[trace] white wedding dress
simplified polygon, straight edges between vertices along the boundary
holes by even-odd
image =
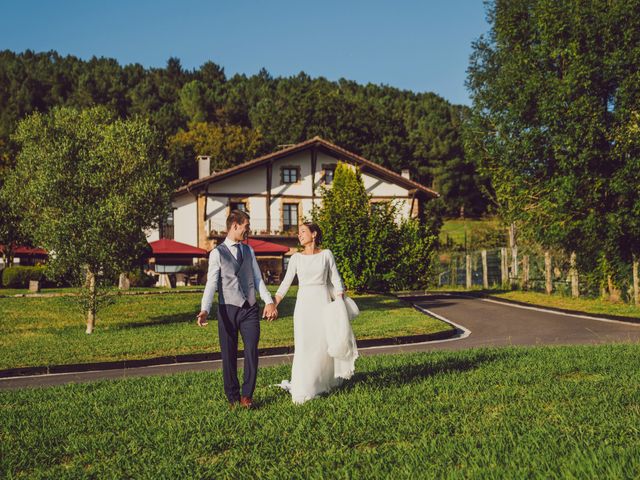
[[[276,294],[284,298],[296,274],[298,276],[299,286],[294,312],[294,357],[292,367],[291,381],[284,380],[279,386],[289,391],[294,403],[302,403],[339,385],[343,378],[349,378],[353,373],[357,352],[355,342],[348,319],[345,319],[349,334],[353,341],[353,351],[347,359],[335,359],[329,355],[327,337],[332,338],[333,332],[327,330],[333,324],[323,320],[323,310],[332,303],[331,292],[334,287],[334,294],[343,293],[344,288],[331,250],[325,250],[313,255],[295,254],[291,257],[286,274]]]

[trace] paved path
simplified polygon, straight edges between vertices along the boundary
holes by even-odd
[[[542,307],[526,307],[501,302],[497,300],[452,294],[434,294],[410,298],[417,307],[437,316],[441,316],[470,330],[470,335],[455,341],[435,343],[423,350],[442,349],[462,349],[486,346],[591,344],[621,342],[640,342],[640,325],[613,320],[597,319],[586,314],[578,315],[546,310]]]
[[[587,315],[581,316],[501,303],[491,299],[475,298],[463,295],[433,294],[409,297],[417,308],[455,324],[459,328],[456,337],[447,340],[403,345],[373,347],[359,350],[362,355],[366,355],[441,350],[457,350],[477,347],[519,345],[547,345],[590,344],[640,341],[640,324],[635,324],[591,318]],[[219,369],[222,363],[218,360],[114,370],[19,377],[0,379],[0,389],[46,386],[106,379],[169,374],[188,371],[206,371]],[[278,355],[260,359],[260,367],[290,363],[293,355]]]

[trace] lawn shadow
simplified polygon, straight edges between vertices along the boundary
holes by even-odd
[[[385,387],[397,387],[416,383],[426,378],[442,373],[460,373],[473,370],[484,364],[497,361],[508,356],[513,356],[515,352],[511,352],[479,351],[469,359],[468,354],[463,358],[444,358],[433,361],[427,358],[424,362],[394,367],[388,367],[374,371],[356,372],[353,377],[336,390],[341,391],[349,391],[358,385],[365,385],[378,388]]]

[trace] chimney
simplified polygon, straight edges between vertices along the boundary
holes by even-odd
[[[406,168],[405,168],[401,170],[401,176],[405,178],[410,180],[411,178],[410,169]]]
[[[197,156],[198,170],[198,177],[199,179],[207,177],[211,174],[210,167],[211,156]]]

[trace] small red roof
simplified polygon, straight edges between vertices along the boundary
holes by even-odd
[[[31,255],[38,256],[47,256],[48,252],[44,249],[35,247],[35,248],[23,246],[14,247],[14,255],[19,256],[27,256]],[[4,252],[5,245],[0,244],[0,252]]]
[[[162,239],[148,243],[152,249],[153,255],[190,255],[194,257],[203,257],[207,256],[207,251],[203,249],[169,239]]]
[[[250,238],[246,241],[242,243],[249,245],[253,249],[255,253],[268,254],[275,254],[286,253],[290,250],[289,247],[266,241],[257,239]]]
[[[282,253],[286,253],[289,251],[289,247],[288,247],[267,241],[249,238],[245,243],[252,247],[253,251],[257,253],[270,253],[275,254]]]

